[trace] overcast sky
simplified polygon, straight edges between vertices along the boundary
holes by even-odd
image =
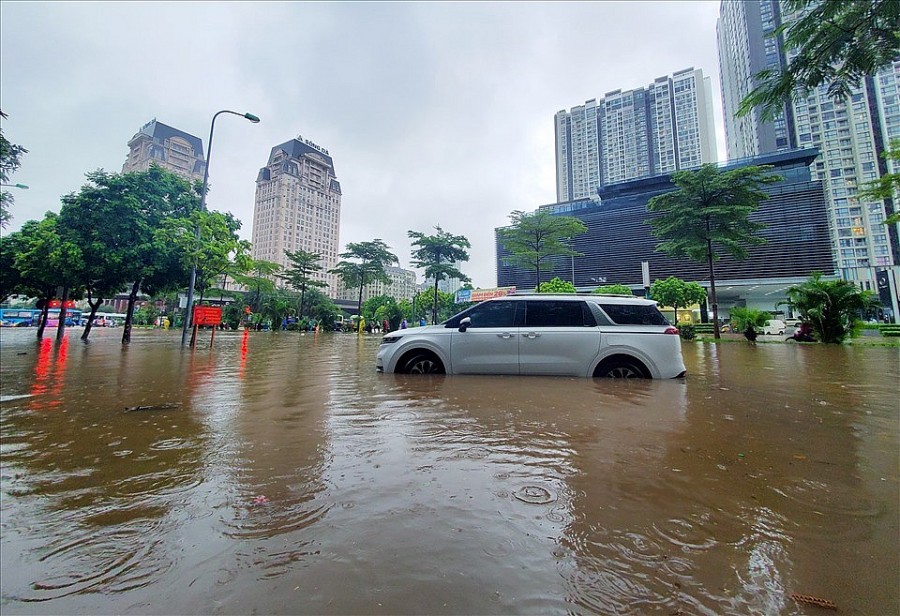
[[[409,229],[431,233],[435,225],[471,240],[471,260],[462,268],[479,288],[496,285],[494,228],[508,224],[510,212],[556,202],[553,114],[614,90],[646,86],[658,77],[692,66],[711,76],[720,159],[724,152],[715,28],[720,3],[711,0],[691,2],[318,3],[214,2],[82,3],[0,2],[0,107],[9,116],[1,127],[7,139],[30,150],[11,182],[30,185],[30,190],[16,190],[9,232],[60,207],[59,198],[82,187],[86,173],[98,169],[120,172],[128,151],[127,141],[152,118],[202,138],[206,148],[211,116],[220,109],[251,112],[263,120],[258,125],[230,115],[217,119],[210,169],[209,209],[232,212],[243,222],[242,237],[251,239],[255,180],[272,147],[301,135],[330,151],[342,189],[340,245],[381,238],[393,249],[403,267],[410,267]]]

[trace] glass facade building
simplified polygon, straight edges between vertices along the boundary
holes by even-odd
[[[649,262],[651,281],[672,276],[707,285],[709,276],[706,263],[670,257],[654,249],[660,240],[652,235],[648,219],[655,215],[647,211],[647,203],[652,197],[673,190],[670,173],[619,184],[601,189],[599,203],[586,199],[543,206],[554,214],[578,217],[587,227],[587,232],[574,238],[572,247],[583,256],[556,258],[553,271],[542,273],[542,281],[557,276],[565,280],[574,280],[576,287],[590,289],[603,284],[625,284],[639,291],[642,287],[642,262]],[[835,273],[831,256],[826,202],[823,183],[811,177],[810,165],[819,153],[815,148],[783,152],[735,162],[725,168],[735,168],[751,165],[771,165],[782,180],[764,188],[769,197],[750,218],[767,226],[759,235],[768,240],[765,245],[749,247],[749,258],[740,261],[724,255],[715,265],[717,284],[749,287],[757,283],[779,281],[791,284],[802,282],[814,271],[833,277]],[[496,246],[498,286],[515,286],[521,289],[534,289],[536,273],[503,262],[508,254],[498,240]]]
[[[779,0],[754,0],[745,2],[722,2],[717,28],[728,159],[764,154],[797,147],[815,147],[821,152],[811,166],[813,177],[823,183],[828,206],[827,212],[832,258],[843,278],[857,283],[861,288],[875,290],[877,270],[891,269],[900,277],[898,232],[900,225],[885,226],[882,221],[896,208],[892,201],[866,200],[857,197],[860,186],[872,181],[891,169],[880,156],[892,139],[900,138],[900,112],[898,108],[898,85],[900,81],[900,62],[896,62],[864,80],[848,97],[836,100],[827,95],[827,84],[807,93],[798,92],[773,121],[763,121],[757,110],[742,118],[734,118],[740,102],[752,90],[754,73],[766,68],[782,69],[797,53],[793,50],[782,51],[780,36],[772,36],[777,27],[796,21],[801,15],[790,11]]]

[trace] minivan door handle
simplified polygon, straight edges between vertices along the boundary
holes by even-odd
[[[510,339],[512,336],[512,334],[508,332],[504,332],[500,333],[497,333],[497,336],[504,339]]]
[[[540,335],[540,334],[536,332],[526,332],[521,335],[530,339],[534,339],[541,336]]]

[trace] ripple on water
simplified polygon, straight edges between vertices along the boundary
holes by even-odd
[[[527,485],[521,487],[513,493],[515,498],[523,502],[530,504],[547,504],[556,501],[556,495],[548,489],[541,486],[531,485]]]
[[[74,523],[55,535],[39,554],[43,575],[31,584],[32,592],[15,598],[24,602],[43,602],[86,592],[119,593],[147,586],[158,580],[174,563],[160,548],[161,539],[147,539],[161,536],[160,520],[149,521],[143,518],[109,526],[95,523],[103,521],[96,517],[82,524]],[[111,511],[108,516],[115,517]]]

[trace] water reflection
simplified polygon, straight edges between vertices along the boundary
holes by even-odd
[[[845,613],[897,612],[898,438],[896,384],[900,378],[897,350],[734,344],[685,346],[688,380],[630,383],[580,379],[377,375],[373,366],[377,336],[220,332],[213,347],[181,348],[178,332],[140,331],[124,349],[116,336],[57,348],[5,330],[2,336],[0,453],[2,612],[329,613],[807,613],[789,597],[800,592],[834,600]]]

